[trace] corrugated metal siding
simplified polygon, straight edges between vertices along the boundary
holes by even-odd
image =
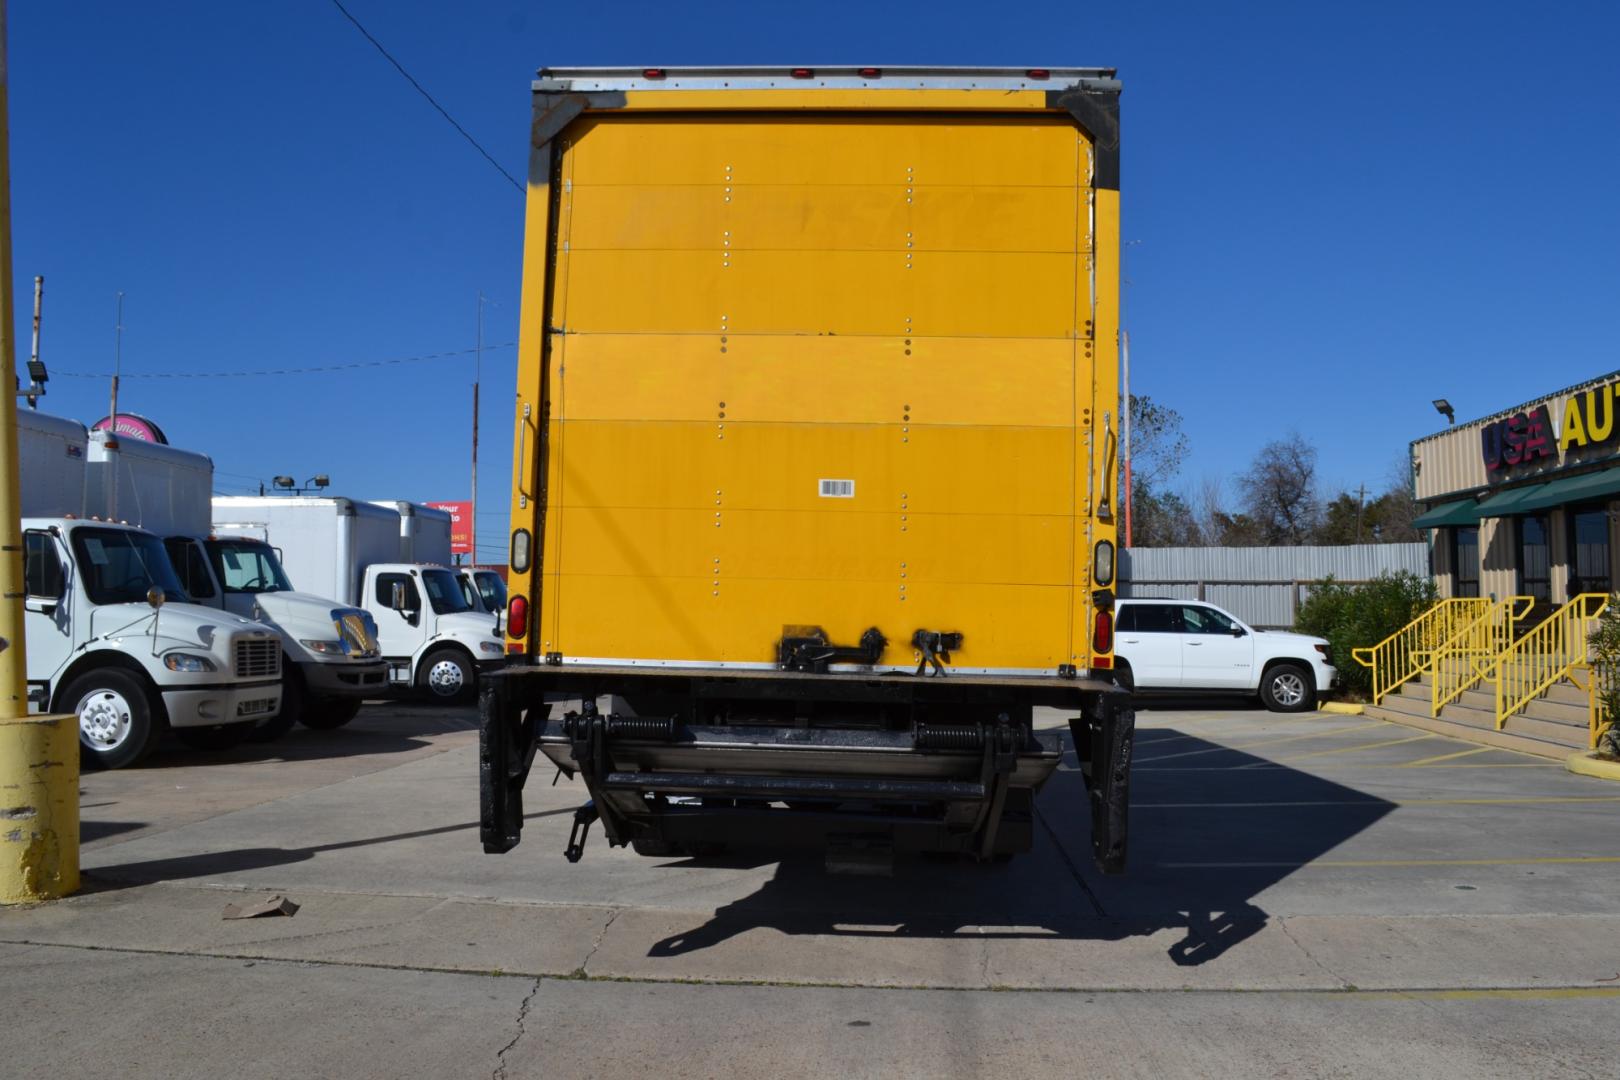
[[[1429,548],[1423,543],[1315,547],[1265,547],[1243,548],[1199,547],[1142,548],[1127,550],[1121,562],[1119,593],[1122,597],[1149,596],[1206,600],[1259,627],[1290,627],[1293,623],[1295,605],[1310,595],[1310,583],[1330,576],[1346,582],[1366,581],[1386,573],[1405,571],[1426,579],[1429,575]]]

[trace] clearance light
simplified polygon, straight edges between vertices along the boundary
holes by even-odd
[[[1094,653],[1103,654],[1111,652],[1113,645],[1113,618],[1111,613],[1106,611],[1098,611],[1095,615],[1092,644]]]
[[[1026,71],[1026,75],[1029,79],[1036,80],[1047,80],[1050,76],[1050,71],[1047,69],[1030,69]]]
[[[871,79],[881,78],[882,72],[881,68],[871,67],[864,67],[859,69],[859,73],[862,78]]]
[[[796,79],[809,79],[814,77],[814,70],[809,68],[800,67],[790,69],[791,76]]]
[[[521,638],[525,636],[528,628],[528,601],[521,595],[513,595],[509,601],[507,616],[507,634],[513,638]]]
[[[644,78],[650,80],[660,80],[665,78],[665,69],[659,68],[645,68],[642,73]]]

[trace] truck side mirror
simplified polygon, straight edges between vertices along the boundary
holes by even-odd
[[[406,608],[406,594],[404,584],[400,582],[395,582],[392,586],[390,606],[394,610],[403,612]]]

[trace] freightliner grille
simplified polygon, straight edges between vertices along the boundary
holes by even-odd
[[[235,675],[239,678],[267,678],[280,676],[281,643],[278,638],[261,639],[238,639],[235,643]]]

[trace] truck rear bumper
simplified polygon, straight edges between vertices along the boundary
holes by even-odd
[[[848,837],[876,838],[898,850],[954,851],[984,857],[1027,850],[1033,839],[1031,800],[1060,763],[1065,748],[1060,732],[1033,732],[1028,718],[1034,704],[1071,706],[1081,714],[1070,721],[1093,812],[1093,841],[1099,866],[1112,873],[1123,868],[1129,755],[1134,722],[1128,698],[1107,684],[1054,679],[1010,681],[773,673],[587,674],[576,668],[512,667],[486,678],[481,697],[482,838],[486,852],[505,852],[520,842],[523,786],[536,754],[583,782],[592,800],[578,814],[568,857],[577,859],[584,829],[599,819],[610,841],[652,854],[730,846],[788,847],[824,844]],[[683,718],[746,715],[752,702],[765,714],[785,702],[803,703],[815,722],[689,723]],[[661,716],[600,713],[596,698],[609,693],[632,694],[670,709]],[[558,692],[577,694],[579,708],[557,716]],[[843,723],[839,716],[863,716],[866,724]]]

